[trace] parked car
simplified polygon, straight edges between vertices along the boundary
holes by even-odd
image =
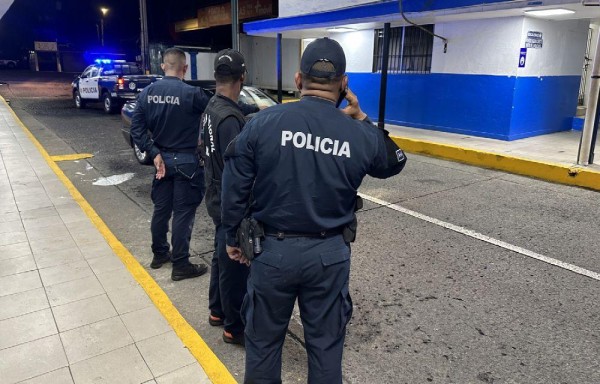
[[[161,75],[144,75],[143,72],[136,63],[128,62],[121,60],[115,60],[97,59],[94,64],[87,67],[82,74],[76,77],[72,84],[72,91],[75,107],[79,109],[85,108],[88,102],[102,102],[104,111],[109,114],[115,112],[128,100],[134,100],[142,89],[153,82],[162,79]]]
[[[121,110],[121,116],[123,124],[122,131],[124,137],[126,141],[133,149],[134,154],[137,160],[141,164],[151,164],[152,162],[149,155],[145,152],[140,150],[134,143],[130,133],[131,120],[136,104],[136,100],[125,102]],[[263,109],[277,104],[277,102],[266,93],[260,89],[252,86],[244,86],[239,97],[239,102],[246,105],[245,108],[251,109],[251,107],[255,107],[259,109]],[[210,98],[214,93],[215,86],[214,81],[187,81],[187,83],[197,86],[201,86]]]
[[[0,67],[2,68],[13,69],[17,68],[18,64],[19,64],[19,60],[7,59],[0,59]]]

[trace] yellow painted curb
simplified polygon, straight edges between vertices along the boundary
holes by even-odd
[[[80,160],[84,159],[91,158],[94,156],[92,154],[82,153],[80,154],[59,155],[56,155],[50,156],[51,160],[55,162],[66,161]]]
[[[496,153],[483,151],[457,146],[395,136],[390,137],[406,152],[436,157],[468,164],[536,178],[553,182],[587,188],[600,191],[600,172],[593,171],[582,167],[570,167],[559,164],[546,163],[525,158],[511,157]]]
[[[183,317],[174,306],[166,294],[155,281],[111,231],[108,227],[54,161],[44,148],[8,105],[1,95],[0,100],[6,104],[13,116],[44,158],[50,167],[68,190],[73,198],[98,229],[115,253],[121,260],[135,279],[142,287],[188,349],[200,364],[213,384],[232,384],[237,383],[231,374],[196,331]]]

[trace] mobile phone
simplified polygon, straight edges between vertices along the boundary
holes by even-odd
[[[340,94],[339,98],[336,104],[336,108],[340,108],[339,107],[346,97],[347,95],[347,88],[345,88]]]

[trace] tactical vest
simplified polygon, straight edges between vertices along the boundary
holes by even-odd
[[[221,180],[224,167],[223,158],[223,153],[220,153],[219,140],[219,132],[218,128],[223,120],[231,116],[235,117],[238,121],[240,125],[240,130],[244,126],[245,122],[244,116],[239,108],[235,106],[227,99],[220,95],[216,95],[211,98],[202,117],[202,138],[201,151],[205,166],[205,184],[206,186],[205,201],[208,213],[216,223],[221,223]]]

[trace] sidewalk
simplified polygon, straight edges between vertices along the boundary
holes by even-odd
[[[204,370],[174,328],[172,318],[168,322],[155,304],[156,296],[152,300],[132,275],[137,265],[117,255],[88,212],[84,212],[81,199],[76,199],[47,161],[45,151],[41,152],[0,97],[0,380],[3,384],[16,383],[159,383],[211,383]]]
[[[512,141],[506,141],[476,137],[467,135],[442,132],[391,125],[385,125],[387,129],[401,147],[407,152],[420,154],[452,160],[483,167],[519,174],[553,182],[583,187],[600,191],[600,137],[597,141],[596,150],[596,164],[588,166],[577,166],[576,163],[581,132],[573,131],[567,131]]]

